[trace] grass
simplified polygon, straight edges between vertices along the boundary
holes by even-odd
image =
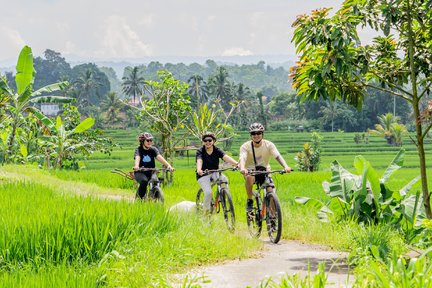
[[[136,143],[131,131],[110,131],[116,139],[120,139],[122,147],[115,149],[112,156],[96,153],[91,159],[86,161],[88,169],[80,171],[46,171],[30,166],[2,166],[0,172],[0,207],[12,207],[0,216],[0,222],[6,231],[0,241],[0,287],[33,287],[60,286],[67,281],[73,286],[82,287],[101,285],[116,287],[168,286],[189,281],[187,273],[192,267],[214,263],[225,260],[252,257],[255,251],[262,248],[262,242],[249,238],[243,214],[246,196],[243,177],[237,172],[226,172],[237,215],[237,225],[235,234],[228,233],[221,216],[216,214],[211,225],[194,214],[174,214],[167,212],[167,208],[182,201],[194,201],[198,187],[194,172],[194,151],[190,151],[189,157],[180,157],[175,160],[174,184],[164,188],[165,207],[150,204],[138,205],[126,200],[132,199],[135,193],[133,182],[110,172],[114,167],[129,171],[133,162],[132,156]],[[352,170],[354,155],[363,154],[380,175],[400,148],[387,146],[375,137],[371,143],[355,146],[352,133],[324,133],[321,171],[312,173],[296,172],[273,177],[283,209],[283,239],[294,239],[312,243],[324,244],[338,250],[350,250],[353,235],[361,228],[352,224],[341,225],[319,222],[313,211],[295,203],[295,196],[313,197],[324,201],[328,199],[322,188],[322,182],[330,179],[330,163],[336,159],[346,168]],[[309,133],[279,133],[266,133],[266,139],[274,140],[290,165],[294,166],[294,155],[310,137]],[[391,189],[398,190],[419,174],[416,155],[411,144],[407,144],[406,168],[399,170],[389,184]],[[230,154],[235,155],[240,144],[247,139],[247,134],[241,133],[240,137],[235,139]],[[109,201],[113,195],[120,195],[125,201]],[[264,229],[261,239],[268,239]],[[272,167],[278,167],[278,163],[272,162]],[[413,193],[420,189],[414,186]]]

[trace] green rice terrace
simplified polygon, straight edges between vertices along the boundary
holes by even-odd
[[[110,172],[114,168],[130,171],[133,165],[133,152],[137,144],[136,137],[139,131],[127,130],[112,130],[107,133],[119,144],[111,155],[97,154],[85,161],[87,168],[80,171],[57,170],[46,171],[33,166],[8,165],[0,167],[0,206],[3,212],[0,218],[2,233],[0,237],[0,287],[200,287],[204,278],[195,278],[189,274],[192,269],[229,260],[255,257],[263,247],[264,233],[259,240],[249,236],[243,213],[245,205],[244,179],[239,172],[227,172],[236,212],[236,229],[234,233],[228,232],[222,218],[217,215],[211,223],[194,213],[168,213],[168,207],[183,201],[195,201],[196,192],[199,187],[194,176],[195,150],[190,150],[175,159],[174,184],[164,187],[165,204],[131,202],[135,193],[132,181]],[[346,169],[353,170],[354,157],[361,154],[367,159],[380,175],[399,151],[401,147],[388,146],[383,138],[369,136],[369,143],[355,144],[354,133],[322,133],[322,159],[319,172],[296,172],[284,175],[274,175],[274,180],[282,206],[283,218],[282,240],[295,240],[326,245],[338,251],[347,251],[352,259],[360,259],[357,253],[372,244],[358,236],[363,227],[349,223],[342,225],[335,222],[321,223],[316,216],[316,210],[296,203],[295,196],[310,197],[325,201],[329,200],[322,188],[322,182],[330,180],[330,163],[337,159]],[[291,167],[295,167],[294,156],[311,137],[310,133],[267,132],[264,137],[275,143]],[[419,174],[415,147],[408,137],[404,140],[405,156],[404,167],[397,171],[388,184],[393,190],[398,190]],[[384,239],[391,239],[391,245],[386,242],[387,252],[403,253],[407,249],[401,235],[382,226],[370,232],[376,233],[377,245]],[[249,138],[247,132],[240,132],[238,137],[233,139],[231,149],[227,150],[235,158],[238,154],[239,146]],[[364,279],[367,265],[353,261],[357,266],[355,273],[360,279]],[[427,152],[430,157],[431,140],[427,139]],[[420,190],[417,184],[410,190],[414,193]],[[275,285],[262,287],[288,287]],[[279,166],[273,162],[274,169]]]

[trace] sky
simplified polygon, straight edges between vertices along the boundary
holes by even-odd
[[[295,55],[294,46],[291,42],[293,31],[291,26],[297,15],[310,13],[314,8],[333,7],[337,10],[343,1],[338,0],[170,0],[0,0],[2,11],[0,19],[0,63],[10,61],[14,64],[23,45],[30,45],[35,56],[41,56],[47,48],[61,53],[65,58],[76,57],[89,60],[110,60],[119,61],[140,58],[171,56],[183,57],[188,56],[203,57],[224,56],[283,55]]]

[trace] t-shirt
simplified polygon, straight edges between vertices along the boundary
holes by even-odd
[[[256,164],[262,166],[269,168],[269,163],[271,155],[276,159],[280,154],[275,145],[270,141],[263,139],[261,147],[254,147],[255,154]],[[243,144],[240,148],[240,156],[239,154],[240,161],[245,158],[245,166],[247,169],[251,169],[255,168],[255,164],[252,149],[251,141],[247,141],[247,142]]]
[[[154,147],[150,147],[149,149],[145,149],[141,146],[140,146],[135,149],[134,160],[136,156],[140,156],[140,160],[139,167],[150,168],[155,168],[155,159],[160,153],[158,149]]]
[[[213,146],[213,152],[210,154],[208,154],[204,145],[197,150],[196,155],[196,160],[201,159],[203,162],[202,166],[202,170],[215,170],[219,168],[219,159],[222,159],[225,155],[226,153],[221,149],[215,146]],[[201,176],[197,174],[197,179],[201,177]]]

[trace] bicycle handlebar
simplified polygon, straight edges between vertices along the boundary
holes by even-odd
[[[217,172],[221,172],[229,170],[233,171],[237,171],[238,169],[238,167],[228,167],[230,168],[225,168],[210,170],[207,169],[203,171],[203,175],[211,174],[212,173]]]
[[[173,173],[174,169],[172,170],[165,168],[140,168],[138,169],[134,169],[133,168],[134,172],[140,171],[144,172],[145,171],[152,171],[156,172],[161,171],[172,171]]]
[[[249,170],[248,168],[248,174],[252,176],[257,175],[268,174],[266,175],[270,174],[275,173],[283,174],[288,173],[284,170],[275,170],[265,171]],[[291,170],[291,172],[293,171],[295,170]]]

